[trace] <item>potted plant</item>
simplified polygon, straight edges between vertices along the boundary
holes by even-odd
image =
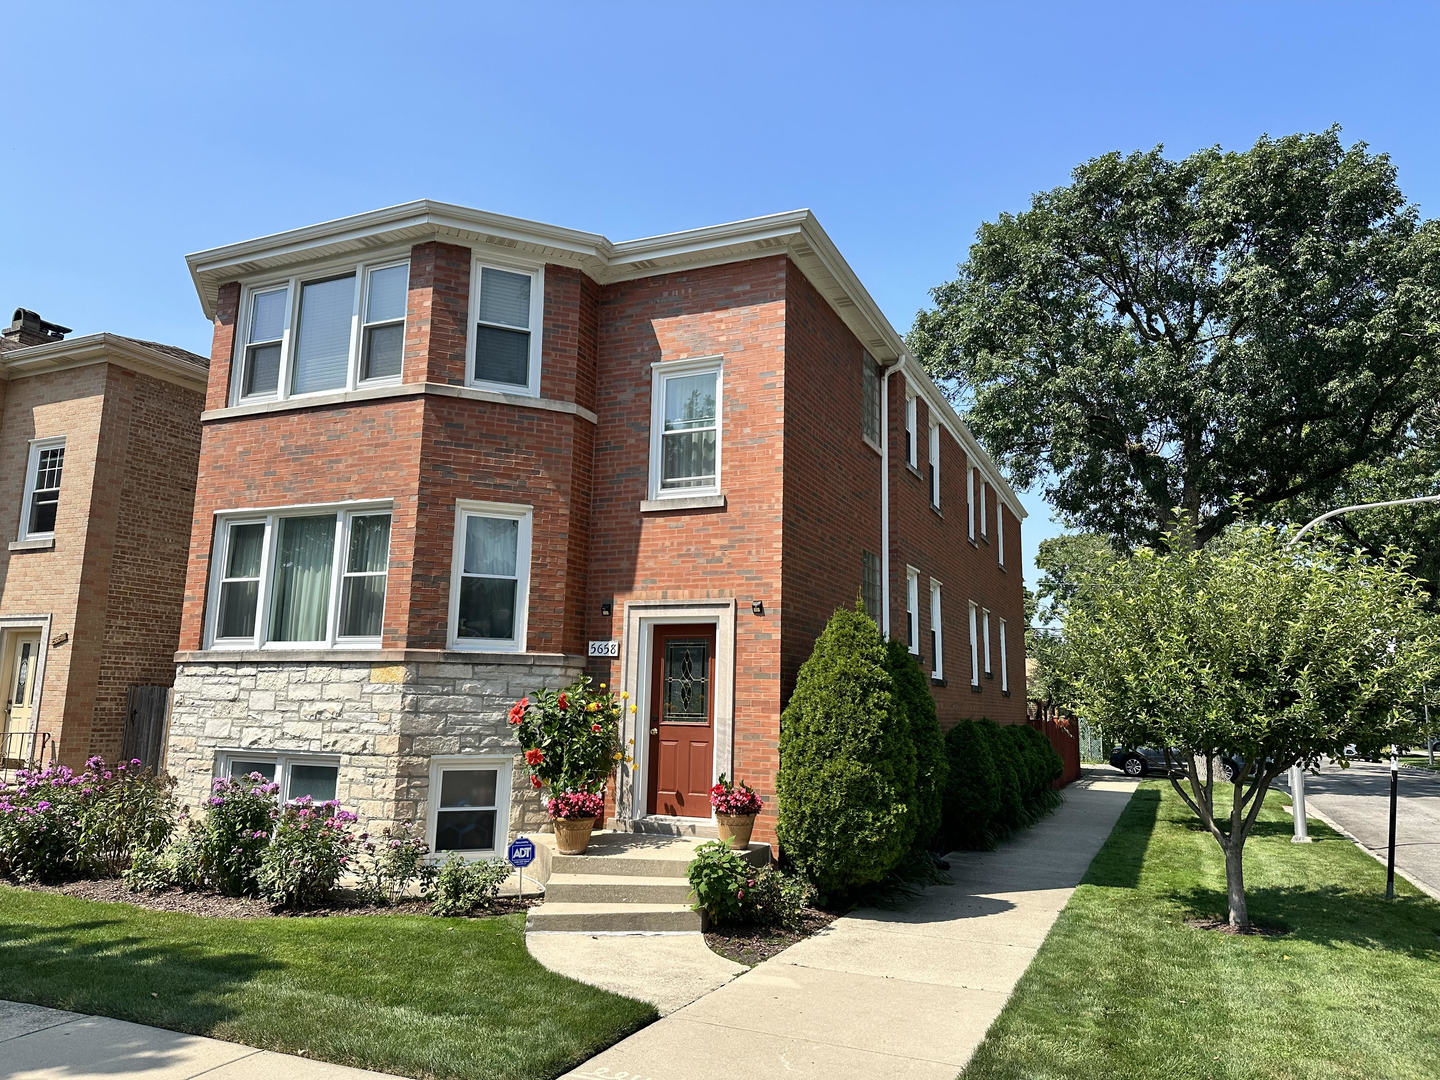
[[[582,854],[586,849],[597,817],[603,812],[603,793],[606,782],[617,765],[626,759],[619,737],[622,695],[618,698],[602,683],[595,687],[588,677],[583,677],[561,691],[540,690],[521,698],[510,710],[509,722],[514,727],[529,770],[532,788],[550,791],[546,803],[561,854]]]
[[[744,781],[732,782],[722,772],[718,782],[710,789],[710,803],[715,813],[719,839],[735,849],[745,848],[749,844],[756,816],[763,808],[763,802],[758,794]]]

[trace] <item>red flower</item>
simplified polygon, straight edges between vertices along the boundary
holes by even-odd
[[[522,697],[509,711],[509,723],[512,725],[517,725],[521,723],[529,704],[528,697]]]
[[[536,748],[525,750],[525,758],[528,764],[532,766],[539,766],[545,759],[545,755],[540,749]]]
[[[566,710],[568,706],[568,702],[567,695],[562,691],[558,696],[557,701],[557,705],[560,710]]]
[[[532,787],[537,789],[541,787],[542,783],[540,779],[536,776],[532,775],[531,780]]]
[[[600,733],[602,729],[601,725],[597,724],[592,724],[591,729],[593,733]]]

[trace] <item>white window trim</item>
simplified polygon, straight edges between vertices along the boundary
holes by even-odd
[[[990,678],[993,674],[991,660],[990,609],[982,609],[982,637],[984,662],[983,667],[985,675]]]
[[[41,452],[48,449],[65,448],[66,438],[62,436],[33,439],[29,441],[25,479],[17,537],[19,541],[53,539],[55,534],[53,529],[47,532],[31,532],[29,528],[38,476],[38,466]],[[63,487],[66,464],[62,463],[61,483]]]
[[[215,777],[229,777],[231,762],[238,760],[274,762],[276,767],[275,777],[280,786],[277,796],[282,805],[290,801],[291,768],[295,765],[307,765],[321,767],[332,767],[336,769],[336,797],[339,798],[341,757],[337,755],[283,752],[268,750],[247,750],[239,748],[226,748],[216,754]]]
[[[495,652],[522,652],[526,651],[533,519],[533,507],[526,505],[457,500],[453,528],[451,580],[448,614],[447,638],[449,649],[460,651]],[[516,564],[517,581],[514,637],[509,639],[459,638],[458,633],[458,613],[464,557],[465,518],[470,515],[518,520]]]
[[[453,852],[466,860],[497,857],[507,849],[510,838],[510,810],[514,763],[511,757],[491,756],[452,755],[431,757],[429,773],[429,791],[426,803],[426,841],[436,861],[448,857],[451,852],[438,853],[436,846],[441,778],[442,772],[452,770],[478,770],[493,769],[497,771],[495,848],[490,849]]]
[[[969,604],[969,637],[971,669],[971,685],[976,687],[980,686],[979,667],[978,614],[977,606],[972,600]]]
[[[361,261],[345,260],[308,268],[304,273],[278,278],[268,278],[245,284],[242,288],[232,353],[229,402],[231,406],[305,399],[368,387],[400,384],[404,370],[396,375],[365,379],[360,378],[363,344],[364,313],[369,287],[369,271],[410,263],[409,252],[393,252]],[[294,329],[299,312],[301,285],[345,275],[351,272],[356,275],[355,297],[352,308],[346,382],[344,386],[296,394],[289,392],[293,374]],[[280,340],[281,354],[276,390],[270,393],[243,394],[246,357],[254,294],[287,288],[286,315]]]
[[[652,380],[650,438],[649,498],[653,500],[682,499],[723,493],[724,395],[724,371],[723,356],[712,355],[652,363]],[[714,485],[661,490],[662,444],[664,420],[664,384],[669,378],[703,373],[712,370],[716,373],[716,447],[715,480]]]
[[[287,651],[325,649],[378,648],[384,633],[371,637],[344,637],[338,635],[338,622],[351,519],[378,513],[391,514],[391,540],[393,544],[393,507],[390,501],[371,501],[360,503],[305,505],[249,511],[218,511],[214,518],[211,565],[207,593],[205,636],[206,649]],[[271,572],[278,535],[277,523],[282,517],[335,516],[337,523],[331,571],[331,584],[326,619],[327,635],[325,639],[307,642],[272,642],[267,640],[271,617],[272,584]],[[249,523],[263,523],[265,527],[257,602],[255,634],[246,638],[221,638],[217,637],[221,589],[227,564],[230,528]],[[387,576],[390,553],[387,547]]]
[[[981,537],[988,537],[988,514],[987,485],[982,478],[979,485],[979,530]]]
[[[975,472],[973,468],[967,467],[967,505],[968,527],[968,537],[972,542],[976,539],[975,518]]]
[[[1004,523],[1005,508],[1002,501],[997,506],[997,529],[996,540],[998,565],[1003,568],[1005,564],[1005,546]]]
[[[931,674],[933,679],[943,679],[944,675],[943,655],[942,588],[941,583],[932,578],[930,582],[930,609],[931,627],[934,637],[934,643]]]
[[[479,389],[539,398],[541,381],[544,296],[544,265],[514,263],[487,256],[476,255],[472,262],[466,334],[465,373],[466,386]],[[531,276],[529,323],[529,361],[526,385],[479,379],[475,377],[476,329],[479,323],[482,272],[485,268]],[[504,324],[490,324],[505,329]],[[513,331],[519,327],[507,327]]]
[[[941,486],[940,463],[941,450],[940,425],[932,421],[929,428],[928,443],[928,462],[931,467],[930,490],[930,497],[931,505],[938,509],[941,504]]]
[[[907,445],[906,464],[913,468],[918,466],[918,409],[916,396],[912,393],[907,393],[905,420],[907,439]]]
[[[1007,631],[1005,618],[999,618],[999,643],[1001,686],[1002,693],[1009,693],[1008,672]]]
[[[919,572],[913,567],[907,567],[907,628],[910,638],[909,651],[916,656],[921,655],[921,648],[919,626],[919,610],[918,606],[919,596]]]

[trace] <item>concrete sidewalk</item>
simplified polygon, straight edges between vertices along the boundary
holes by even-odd
[[[182,1034],[108,1018],[88,1016],[30,1005],[0,1001],[0,1076],[7,1080],[97,1080],[121,1076],[146,1080],[186,1080],[203,1075],[208,1080],[387,1080],[385,1074],[350,1068],[203,1037]]]
[[[658,1080],[719,1080],[737,1075],[833,1080],[895,1075],[912,1080],[952,1080],[978,1046],[1134,791],[1135,782],[1099,772],[1066,789],[1066,802],[1055,814],[996,851],[950,855],[952,885],[928,888],[922,896],[893,910],[862,909],[625,1040],[568,1074],[569,1080],[610,1080],[625,1076]]]

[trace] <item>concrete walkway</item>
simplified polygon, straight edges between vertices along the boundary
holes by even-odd
[[[574,932],[548,933],[527,932],[525,939],[528,952],[552,971],[604,989],[653,1004],[664,1017],[724,985],[747,970],[745,966],[723,958],[709,949],[700,931],[684,933],[653,935],[590,935]]]
[[[995,852],[952,854],[949,886],[936,886],[893,910],[864,909],[838,920],[828,928],[616,1045],[567,1075],[570,1080],[727,1080],[735,1075],[823,1080],[904,1076],[908,1080],[952,1080],[978,1046],[1135,789],[1134,782],[1101,770],[1067,789],[1065,803],[1057,813]]]
[[[383,1074],[335,1065],[203,1037],[182,1034],[113,1019],[83,1015],[0,1000],[0,1077],[10,1080],[111,1080],[119,1076],[149,1080],[187,1080],[204,1075],[205,1080],[390,1080]]]

